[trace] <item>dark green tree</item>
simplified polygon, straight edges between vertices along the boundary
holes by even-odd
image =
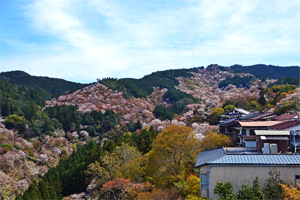
[[[23,132],[25,129],[25,118],[17,115],[18,114],[14,114],[7,116],[3,123],[5,124],[3,125],[5,125],[7,129],[14,129],[20,132]]]
[[[52,131],[53,132],[55,129],[53,123],[47,114],[43,112],[41,116],[41,121],[42,119],[43,124],[41,128],[42,128],[42,132],[48,135],[50,135]]]
[[[231,183],[229,182],[223,183],[217,182],[217,183],[214,189],[214,194],[215,194],[219,195],[219,199],[222,200],[231,200],[235,198],[234,194],[233,193],[233,187]]]
[[[96,136],[96,130],[93,126],[89,125],[90,126],[87,126],[86,130],[89,134],[89,135],[93,137]]]
[[[148,153],[152,148],[152,143],[155,138],[156,138],[157,134],[157,133],[152,126],[152,130],[150,127],[149,131],[145,129],[143,129],[139,135],[138,141],[137,144],[139,151],[143,153],[144,154]]]
[[[279,200],[284,198],[282,188],[279,184],[279,183],[284,184],[284,183],[280,176],[280,171],[276,170],[276,168],[274,168],[270,170],[269,173],[268,179],[267,179],[263,189],[265,194],[265,196],[267,199],[274,200]]]
[[[258,177],[256,177],[253,181],[252,191],[253,193],[253,200],[260,200],[265,199],[263,190],[261,189],[261,185],[260,185]]]
[[[38,114],[39,110],[39,108],[37,104],[32,100],[27,104],[26,108],[25,106],[24,114],[25,118],[30,121],[34,118],[36,118]]]
[[[243,184],[242,183],[241,188],[237,193],[236,195],[237,199],[250,200],[252,200],[254,198],[254,194],[251,187],[249,185]]]
[[[34,199],[38,200],[39,199],[43,199],[41,193],[39,189],[39,186],[37,181],[36,181],[31,185],[30,185],[27,191],[23,194],[23,198],[19,197],[19,199]]]
[[[268,103],[267,102],[265,98],[265,94],[264,89],[262,89],[259,94],[258,101],[259,104],[263,106],[264,106]]]
[[[117,147],[117,145],[114,141],[110,140],[105,140],[103,145],[103,149],[106,151],[111,152]]]

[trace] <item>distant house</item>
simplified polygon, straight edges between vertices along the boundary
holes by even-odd
[[[240,118],[240,121],[271,121],[271,119],[275,118],[277,115],[272,112],[258,112],[256,113],[250,114]]]
[[[222,115],[221,119],[227,119],[224,121],[220,121],[219,128],[220,133],[222,133],[232,138],[234,145],[236,145],[249,141],[248,144],[253,143],[255,143],[255,137],[249,137],[248,136],[246,132],[243,134],[248,137],[245,138],[241,132],[240,134],[241,126],[238,122],[243,122],[264,121],[269,121],[276,116],[273,112],[265,112],[267,113],[262,112],[248,113],[250,112],[240,109],[236,109],[239,111],[244,111],[242,112],[232,112],[235,110],[233,110]],[[255,135],[254,134],[252,130],[252,134],[250,132],[250,136],[251,135]],[[263,129],[268,129],[265,127],[263,127]],[[248,131],[246,130],[247,129],[241,131]],[[233,113],[237,114],[239,115],[233,115],[235,114]],[[277,122],[275,124],[279,123],[281,122]],[[270,124],[273,125],[273,123]],[[236,117],[231,117],[234,116]],[[251,129],[250,127],[249,130]]]
[[[298,118],[298,114],[296,113],[287,113],[280,115],[274,118],[274,120],[279,121],[284,121],[291,120],[295,119],[294,120]]]
[[[297,152],[297,150],[300,150],[300,130],[292,130],[290,133],[290,145],[292,149],[293,150],[295,151],[293,152]]]
[[[272,168],[276,168],[276,170],[280,171],[282,180],[288,183],[290,183],[300,176],[300,155],[292,154],[278,154],[274,155],[254,154],[254,152],[242,152],[238,150],[236,151],[229,151],[224,148],[220,148],[199,153],[197,159],[195,167],[200,169],[200,194],[202,198],[218,199],[218,197],[213,191],[218,181],[223,183],[230,182],[233,186],[235,193],[241,188],[241,183],[251,184],[256,177],[259,177],[259,182],[263,185],[268,177],[268,173]]]
[[[237,128],[239,132],[238,135],[238,136],[240,139],[240,145],[243,146],[245,145],[245,141],[247,141],[249,135],[250,136],[254,136],[255,134],[254,130],[266,130],[271,126],[281,123],[283,122],[279,121],[257,121],[243,122],[239,121],[238,124]]]
[[[250,122],[239,122],[240,132],[241,135],[247,135],[245,136],[255,135],[254,129],[255,130],[266,130],[271,126],[282,123],[281,121],[252,121]]]
[[[262,115],[264,113],[260,112],[255,112],[253,113],[249,113],[249,114],[239,118],[239,121],[255,121],[255,117],[256,118]]]
[[[238,118],[231,118],[233,119],[229,119],[220,124],[219,125],[219,132],[224,134],[230,137],[234,138],[235,136],[237,131],[236,128],[238,124]]]
[[[255,130],[256,140],[256,149],[258,153],[276,154],[279,152],[284,152],[288,150],[289,145],[290,131],[286,130]]]
[[[242,116],[244,116],[250,114],[250,112],[243,109],[233,108],[233,109],[221,115],[220,116],[220,123],[222,123],[229,119],[238,118]]]
[[[300,130],[300,121],[296,121],[294,120],[292,121],[283,121],[283,122],[269,127],[268,129],[273,130]]]
[[[224,134],[232,138],[235,145],[238,141],[236,132],[237,134],[236,126],[238,125],[238,121],[240,117],[246,116],[250,114],[250,112],[243,109],[235,108],[233,108],[233,109],[221,115],[220,114],[219,128],[219,132]]]

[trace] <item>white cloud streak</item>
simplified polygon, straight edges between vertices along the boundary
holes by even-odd
[[[300,5],[299,1],[278,0],[274,1],[256,0],[230,0],[149,1],[143,1],[91,0],[87,1],[79,0],[40,0],[34,2],[27,7],[27,15],[31,21],[32,30],[37,34],[54,39],[55,43],[47,44],[42,42],[38,44],[36,55],[28,55],[24,58],[19,57],[20,61],[5,60],[6,66],[14,67],[22,61],[27,70],[31,67],[44,66],[38,70],[39,75],[51,75],[75,81],[90,82],[107,76],[120,78],[129,77],[141,77],[154,71],[175,68],[188,68],[196,66],[205,66],[211,63],[217,63],[223,65],[231,65],[237,63],[247,65],[259,63],[282,65],[299,65],[300,61],[296,57],[300,49],[300,42],[298,34],[300,30],[299,15]]]

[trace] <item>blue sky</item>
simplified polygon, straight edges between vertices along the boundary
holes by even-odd
[[[127,78],[125,77],[140,78],[155,71],[203,66],[215,63],[225,66],[229,66],[234,64],[251,65],[260,63],[283,66],[300,65],[300,0],[294,0],[141,0],[7,0],[0,0],[0,71],[23,70],[32,75],[60,78],[75,82],[90,83],[105,77]]]

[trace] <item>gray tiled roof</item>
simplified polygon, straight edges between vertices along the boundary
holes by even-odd
[[[272,154],[266,155],[267,154],[261,155],[262,154],[257,155],[253,155],[233,154],[226,154],[223,149],[217,149],[215,150],[208,151],[201,153],[199,153],[198,156],[195,167],[199,167],[206,164],[215,165],[296,165],[300,166],[300,156],[298,153],[297,155],[291,154],[275,154],[277,155]]]
[[[232,164],[253,165],[300,165],[300,155],[288,155],[278,154],[276,155],[227,155],[220,157],[217,159],[210,162],[212,164]]]
[[[213,160],[226,155],[226,154],[223,148],[218,148],[220,149],[209,150],[198,154],[198,155],[195,167],[197,167],[203,165],[212,161],[213,161]]]

